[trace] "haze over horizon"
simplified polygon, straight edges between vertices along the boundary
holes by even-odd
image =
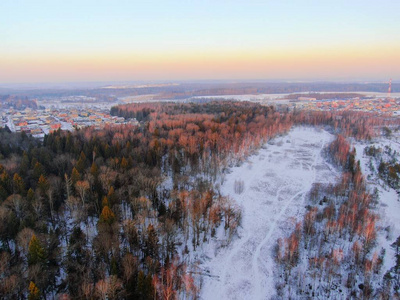
[[[5,0],[0,3],[0,9],[3,13],[0,29],[0,83],[53,82],[161,80],[201,80],[210,79],[239,80],[284,78],[288,80],[369,80],[400,79],[400,49],[398,13],[400,6],[398,1],[331,1],[293,1],[289,3],[278,3],[274,1],[172,1],[94,1],[17,1]]]

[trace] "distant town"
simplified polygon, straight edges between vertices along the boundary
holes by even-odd
[[[11,107],[4,109],[3,107],[0,112],[1,120],[0,128],[7,126],[12,132],[24,132],[38,138],[43,138],[44,135],[59,129],[64,130],[73,130],[89,126],[93,126],[99,130],[108,124],[139,124],[135,119],[124,120],[124,118],[110,115],[110,107],[113,105],[109,103],[95,103],[91,98],[83,96],[74,96],[67,99],[71,100],[67,104],[65,98],[42,101],[37,101],[37,109],[27,107],[18,109]]]
[[[357,97],[352,99],[342,100],[319,100],[312,98],[301,97],[297,100],[292,100],[290,105],[295,107],[310,110],[321,110],[325,111],[342,110],[365,111],[375,112],[377,113],[393,115],[400,115],[400,98],[383,98],[361,99]]]
[[[30,100],[19,101],[18,106],[13,104],[13,98],[1,106],[0,113],[0,127],[7,127],[14,132],[24,132],[38,138],[43,138],[44,135],[56,130],[73,130],[89,126],[93,126],[99,130],[106,125],[119,124],[129,124],[138,125],[138,121],[134,119],[127,120],[122,117],[110,115],[110,108],[114,105],[129,102],[123,97],[118,101],[100,101],[94,97],[82,96],[64,96]],[[298,109],[328,111],[345,110],[368,111],[395,116],[400,114],[400,98],[377,96],[373,95],[340,99],[334,98],[321,100],[306,94],[298,96],[294,94],[284,95],[276,94],[272,95],[243,95],[208,97],[200,97],[184,99],[174,99],[169,101],[184,102],[190,102],[224,100],[229,99],[233,100],[257,102],[267,105],[287,106],[290,110]],[[151,96],[149,100],[144,95],[135,99],[140,102],[147,101],[158,101]]]

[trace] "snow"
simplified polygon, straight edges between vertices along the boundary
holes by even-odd
[[[202,98],[209,99],[227,99],[225,100],[231,99],[239,101],[249,101],[270,100],[274,100],[283,99],[287,96],[291,94],[289,93],[278,93],[274,94],[250,94],[230,95],[221,95],[201,96],[195,96],[190,99],[204,99]]]
[[[377,172],[380,160],[376,161],[364,154],[365,147],[372,146],[383,149],[389,147],[397,152],[396,158],[399,159],[400,145],[396,140],[399,136],[394,136],[390,138],[380,137],[367,144],[365,143],[359,142],[354,145],[356,149],[357,157],[357,161],[358,159],[364,176],[370,175],[367,181],[367,186],[372,194],[375,188],[378,190],[379,197],[379,201],[376,213],[379,213],[379,218],[378,225],[380,229],[378,232],[377,243],[377,250],[384,248],[386,252],[382,273],[383,275],[395,265],[395,251],[391,246],[400,235],[400,205],[399,196],[395,189],[390,188],[379,176]],[[374,166],[374,171],[371,171],[369,166],[371,159]]]
[[[272,254],[272,250],[279,236],[287,236],[294,227],[296,222],[300,220],[305,212],[305,203],[304,198],[314,182],[326,183],[335,181],[338,173],[325,162],[321,155],[321,151],[327,144],[333,140],[333,136],[327,132],[319,129],[306,127],[298,127],[291,130],[287,135],[276,138],[267,144],[242,165],[231,169],[231,173],[226,175],[225,181],[221,187],[221,193],[234,199],[242,209],[242,226],[238,232],[239,237],[235,239],[226,247],[216,248],[215,243],[211,242],[203,246],[199,267],[207,276],[202,277],[201,299],[268,299],[275,294],[273,272],[275,265]],[[240,194],[235,194],[234,189],[234,183],[241,179],[244,183],[244,191]]]

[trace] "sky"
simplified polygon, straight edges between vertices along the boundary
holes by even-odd
[[[156,0],[136,1],[108,0],[0,0],[0,83],[110,81],[140,81],[219,80],[280,80],[386,81],[400,79],[400,0],[339,0],[333,1],[243,0]]]

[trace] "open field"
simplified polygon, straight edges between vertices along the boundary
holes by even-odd
[[[211,247],[204,249],[206,258],[200,266],[212,276],[204,276],[201,299],[266,299],[274,294],[273,270],[274,264],[272,251],[278,237],[285,236],[302,216],[305,210],[305,196],[315,182],[333,182],[338,174],[331,166],[327,164],[321,155],[322,150],[334,137],[325,131],[312,128],[294,128],[286,135],[275,139],[267,144],[255,155],[239,167],[233,168],[231,173],[226,176],[225,181],[221,188],[223,194],[231,196],[242,208],[243,217],[242,222],[242,227],[239,231],[239,238],[234,239],[228,247],[215,250]],[[244,189],[241,194],[237,194],[234,189],[235,181],[243,181]]]

